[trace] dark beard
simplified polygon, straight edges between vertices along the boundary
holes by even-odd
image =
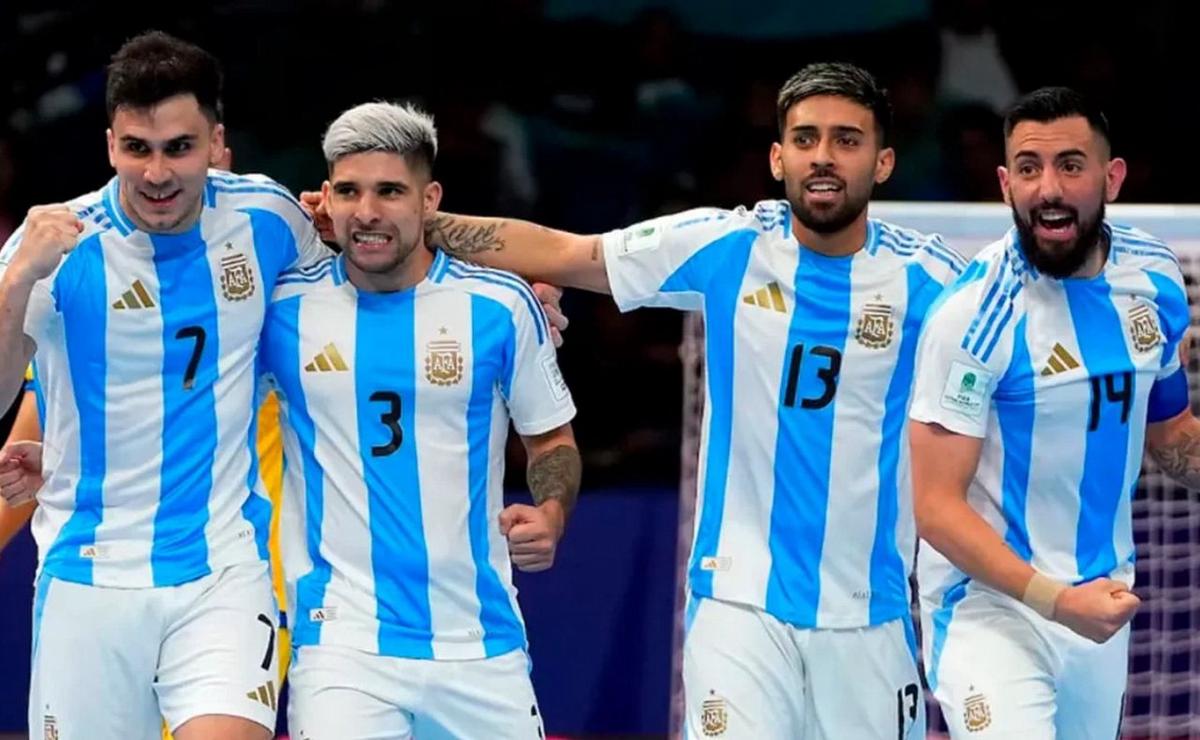
[[[800,196],[790,200],[791,209],[799,222],[812,231],[818,234],[825,235],[836,233],[844,229],[854,222],[867,207],[871,193],[869,192],[862,198],[858,200],[853,200],[848,197],[842,206],[832,210],[816,210],[805,207],[802,191]]]
[[[1032,209],[1028,221],[1022,218],[1013,205],[1012,210],[1014,223],[1018,232],[1020,248],[1026,259],[1037,271],[1057,279],[1067,278],[1075,274],[1087,261],[1095,249],[1101,249],[1101,236],[1105,214],[1105,206],[1102,202],[1095,218],[1089,222],[1084,222],[1079,219],[1077,211],[1062,204],[1046,204]],[[1079,235],[1073,244],[1065,251],[1052,253],[1044,251],[1038,246],[1033,226],[1040,211],[1048,208],[1055,208],[1071,210],[1079,230]]]

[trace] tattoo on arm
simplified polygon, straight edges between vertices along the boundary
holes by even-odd
[[[1154,446],[1150,448],[1151,455],[1166,474],[1178,483],[1193,489],[1200,489],[1200,425],[1189,424],[1183,425],[1169,444]]]
[[[581,458],[577,448],[565,445],[560,445],[536,458],[529,464],[527,472],[527,481],[535,502],[539,505],[550,498],[558,499],[562,506],[565,514],[569,516],[577,498],[581,479]]]
[[[439,247],[458,257],[465,257],[487,251],[501,251],[506,244],[497,234],[498,229],[504,225],[503,221],[496,221],[482,225],[474,225],[465,223],[447,215],[437,215],[425,224],[425,236],[427,244]]]

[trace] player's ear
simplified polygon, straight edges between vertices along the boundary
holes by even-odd
[[[425,218],[431,218],[435,216],[441,201],[443,192],[440,183],[435,180],[431,180],[425,187],[423,191],[423,210]]]
[[[225,126],[221,123],[217,123],[213,125],[210,137],[210,165],[219,168],[224,157],[225,151]]]
[[[890,177],[895,167],[895,153],[893,148],[889,147],[884,147],[877,152],[877,157],[874,181],[877,185],[885,183]]]
[[[769,165],[772,176],[776,181],[783,181],[784,171],[782,159],[782,145],[778,142],[774,142],[771,146],[769,154]]]
[[[108,158],[110,166],[116,167],[115,157],[116,151],[116,142],[114,133],[112,129],[108,128],[106,131],[106,135]]]
[[[1110,160],[1107,164],[1106,170],[1105,195],[1106,202],[1110,203],[1116,200],[1122,185],[1127,175],[1127,165],[1124,159],[1118,157]]]
[[[1009,172],[1005,166],[997,166],[997,173],[999,185],[1004,203],[1011,206],[1012,204],[1009,186]]]

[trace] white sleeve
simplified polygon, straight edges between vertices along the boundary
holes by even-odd
[[[1171,377],[1181,366],[1179,347],[1190,325],[1190,310],[1188,302],[1186,285],[1178,265],[1173,262],[1167,263],[1164,263],[1151,273],[1162,277],[1154,282],[1159,286],[1155,300],[1159,322],[1165,343],[1160,371],[1155,380],[1162,380]]]
[[[316,229],[311,221],[304,220],[295,222],[293,226],[293,233],[297,250],[297,256],[294,262],[288,267],[292,270],[303,270],[316,267],[333,256],[333,251],[322,242]]]
[[[540,304],[531,308],[519,302],[512,310],[514,338],[512,355],[507,372],[508,382],[503,389],[513,426],[519,434],[527,436],[545,433],[565,424],[575,416],[576,410],[571,394],[557,363],[555,348],[549,334],[548,324]]]
[[[742,211],[703,208],[654,219],[602,235],[605,265],[612,295],[622,312],[645,306],[666,307],[697,311],[703,307],[703,297],[712,277],[719,274],[722,238],[739,229],[747,229],[752,218]]]
[[[918,343],[910,418],[919,422],[938,424],[955,433],[983,439],[988,425],[992,396],[1002,373],[997,367],[1005,364],[997,351],[986,364],[961,346],[978,308],[977,292],[968,288],[947,297],[928,315]]]

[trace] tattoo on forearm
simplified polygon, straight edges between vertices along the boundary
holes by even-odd
[[[1175,481],[1192,489],[1200,489],[1200,429],[1184,428],[1179,431],[1176,439],[1170,444],[1151,447],[1151,455],[1164,472]]]
[[[527,468],[527,481],[536,505],[552,498],[558,499],[562,506],[565,514],[569,515],[577,499],[581,476],[581,456],[576,448],[565,445],[561,445],[533,460]]]
[[[506,244],[497,234],[498,230],[505,222],[499,221],[483,225],[474,225],[460,221],[448,215],[437,215],[425,224],[425,238],[428,245],[438,247],[456,256],[463,257],[489,251],[501,251]]]
[[[597,237],[593,239],[591,254],[591,262],[599,261],[601,253],[602,243],[601,238]]]

